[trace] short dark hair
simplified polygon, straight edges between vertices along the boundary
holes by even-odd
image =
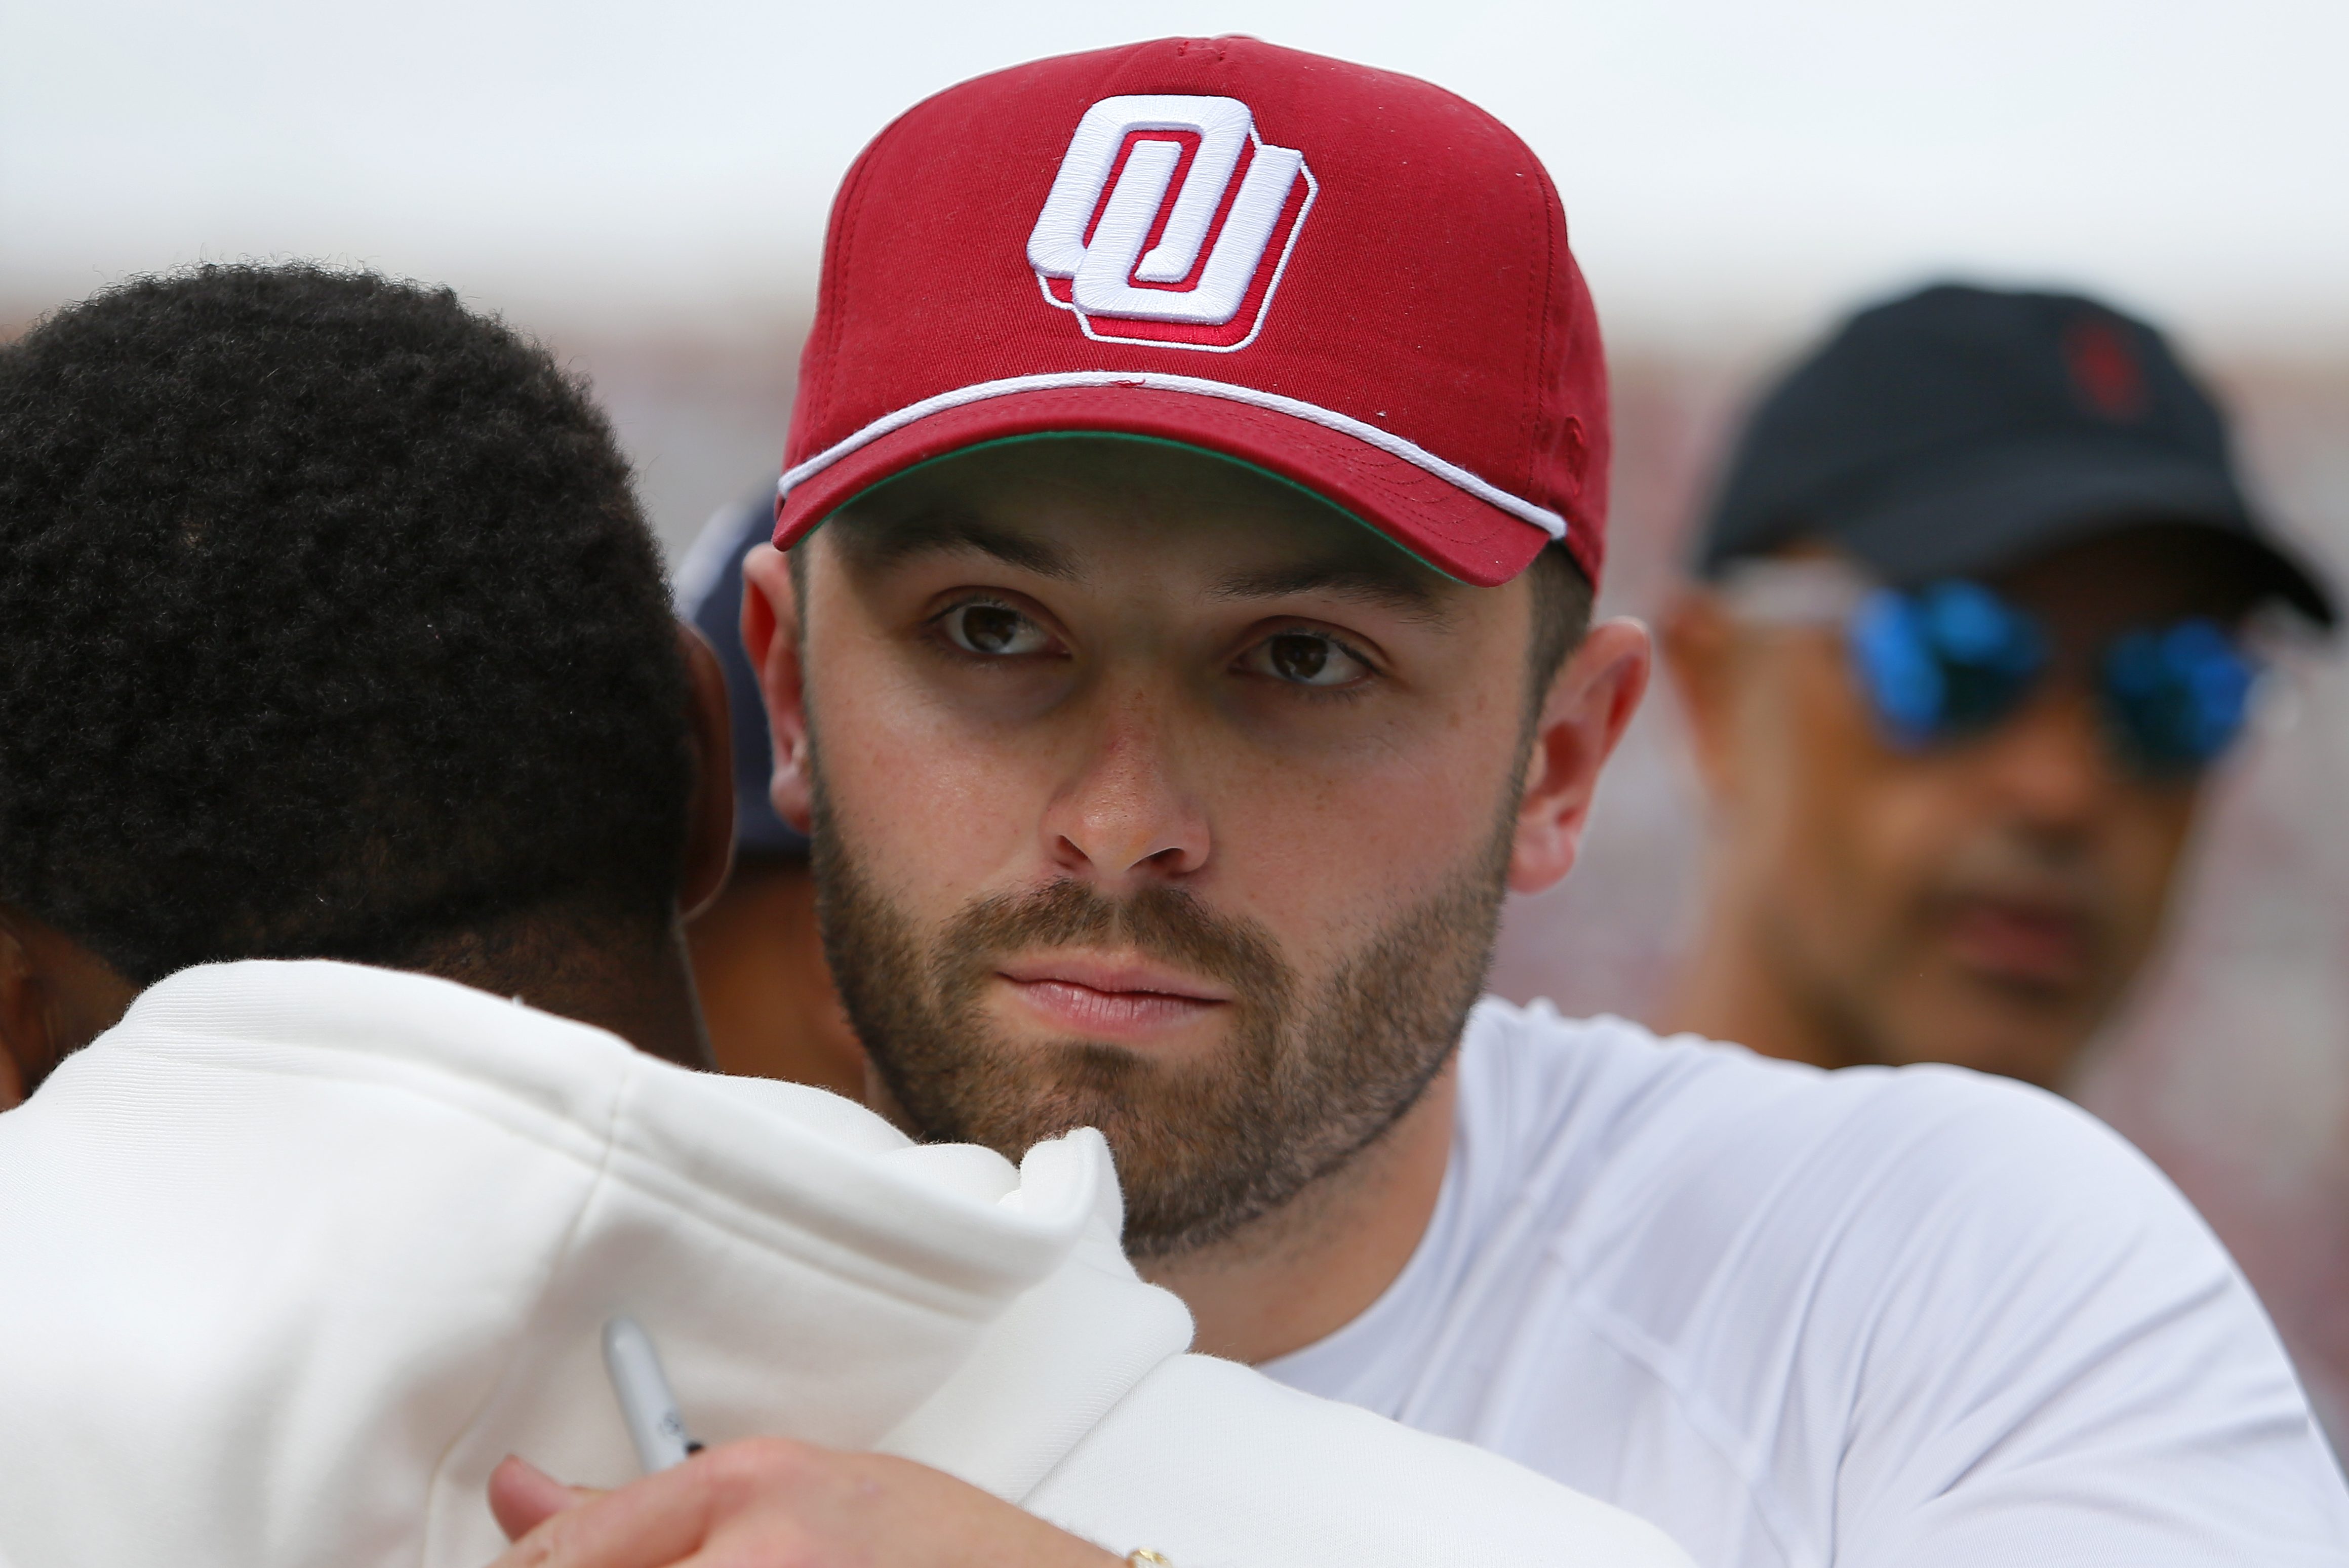
[[[402,966],[440,943],[540,915],[636,928],[670,918],[682,863],[691,774],[685,675],[660,559],[607,421],[543,348],[461,306],[454,294],[360,273],[295,266],[214,266],[128,283],[54,314],[0,353],[0,897],[83,943],[141,985],[190,964],[248,957],[328,957]]]
[[[1533,593],[1532,631],[1529,645],[1529,721],[1537,717],[1554,677],[1588,634],[1596,598],[1591,582],[1568,552],[1559,545],[1543,548],[1526,571]]]

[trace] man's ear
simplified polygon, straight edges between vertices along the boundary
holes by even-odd
[[[1716,594],[1701,587],[1681,592],[1662,615],[1659,626],[1661,654],[1687,722],[1694,759],[1709,792],[1717,799],[1725,792],[1734,766],[1732,719],[1738,628]]]
[[[0,903],[0,1111],[21,1103],[64,1058],[119,1021],[138,989],[93,952],[19,910]]]
[[[679,913],[688,920],[716,900],[730,868],[735,835],[734,779],[729,702],[723,669],[715,653],[694,627],[680,621],[677,627],[688,676],[689,730],[694,754],[694,783],[688,807],[688,836],[678,899]]]
[[[801,610],[787,559],[770,543],[751,549],[744,562],[745,592],[742,609],[742,638],[761,690],[772,748],[771,800],[779,818],[804,835],[812,830],[812,787],[808,767],[808,729],[801,647]]]
[[[1603,764],[1619,743],[1646,689],[1652,658],[1650,634],[1638,621],[1619,617],[1596,624],[1554,677],[1538,717],[1516,827],[1507,881],[1512,891],[1535,893],[1555,884],[1572,869]]]

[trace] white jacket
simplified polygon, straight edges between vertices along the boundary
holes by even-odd
[[[183,971],[144,993],[121,1023],[0,1122],[0,1554],[19,1568],[481,1567],[504,1545],[484,1503],[487,1474],[511,1450],[576,1483],[619,1484],[637,1469],[600,1360],[600,1326],[625,1311],[653,1334],[693,1435],[710,1443],[762,1433],[891,1451],[945,1469],[1121,1553],[1147,1545],[1183,1568],[1531,1563],[1642,1568],[1686,1562],[1654,1529],[1487,1454],[1285,1389],[1241,1366],[1185,1353],[1193,1326],[1178,1299],[1138,1279],[1116,1246],[1119,1201],[1106,1145],[1090,1130],[1037,1146],[1019,1168],[975,1146],[918,1147],[864,1108],[813,1088],[683,1071],[600,1031],[438,979],[348,965],[254,962]]]

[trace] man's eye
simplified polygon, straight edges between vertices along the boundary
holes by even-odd
[[[947,637],[957,646],[968,652],[988,656],[1009,656],[1042,652],[1051,641],[1043,629],[1025,614],[1003,605],[981,602],[955,606],[941,618]]]
[[[1257,645],[1243,662],[1254,671],[1292,684],[1324,688],[1350,686],[1371,673],[1369,665],[1333,639],[1318,634],[1294,632],[1276,634]]]

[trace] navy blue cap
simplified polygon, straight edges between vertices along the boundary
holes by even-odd
[[[767,542],[773,529],[773,500],[771,484],[740,505],[715,513],[679,565],[676,577],[677,612],[697,628],[716,651],[725,674],[732,732],[737,852],[748,855],[805,856],[809,841],[776,816],[770,800],[771,742],[764,705],[738,628],[743,589],[742,559],[753,545]]]
[[[2336,620],[2333,594],[2309,565],[2251,510],[2238,481],[2220,411],[2153,327],[2087,297],[1940,284],[1861,312],[1774,387],[1756,407],[1733,455],[1699,545],[1698,571],[1714,577],[1732,562],[1810,538],[1838,545],[1894,583],[1994,573],[2054,548],[2137,523],[2200,525],[2239,540],[2262,589],[2327,628]]]

